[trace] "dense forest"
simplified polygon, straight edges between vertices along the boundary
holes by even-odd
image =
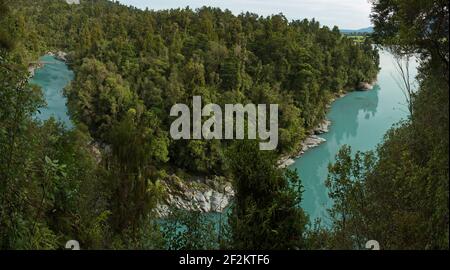
[[[413,97],[414,109],[410,119],[391,131],[376,153],[362,153],[353,158],[348,148],[343,148],[336,164],[330,166],[329,193],[336,203],[331,211],[334,220],[332,229],[313,226],[300,206],[303,187],[297,173],[276,167],[279,156],[297,151],[307,132],[324,119],[328,104],[337,94],[354,89],[360,82],[373,82],[378,72],[378,53],[367,38],[364,43],[357,43],[342,35],[337,27],[331,29],[314,20],[288,21],[282,14],[264,17],[249,13],[236,16],[229,11],[212,8],[155,11],[141,10],[105,0],[81,1],[81,5],[69,5],[64,1],[0,0],[0,239],[0,249],[61,249],[69,239],[78,239],[83,249],[285,249],[364,248],[364,242],[374,235],[387,244],[383,248],[418,249],[448,248],[448,4],[440,1],[415,7],[429,16],[418,23],[415,15],[404,11],[408,6],[405,1],[378,1],[374,4],[375,42],[395,47],[398,53],[419,53],[422,57],[420,91]],[[170,107],[176,103],[190,104],[194,95],[200,95],[205,103],[280,104],[280,140],[277,151],[260,151],[254,141],[172,140],[168,132],[172,119],[169,115]],[[163,223],[153,210],[166,194],[162,181],[173,173],[188,180],[191,176],[223,176],[231,181],[236,195],[226,220],[219,230],[201,213],[175,210]],[[53,120],[39,122],[32,117],[44,103],[40,89],[28,83],[30,63],[49,51],[66,51],[76,79],[65,89],[71,117],[77,127],[70,131]],[[102,146],[101,162],[92,152],[92,142]],[[392,17],[382,15],[394,12]]]

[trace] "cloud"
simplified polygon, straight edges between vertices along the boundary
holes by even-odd
[[[337,24],[340,28],[351,29],[357,29],[366,27],[371,25],[369,17],[371,5],[367,0],[208,0],[210,1],[201,0],[119,0],[122,4],[132,5],[141,8],[147,8],[157,10],[162,9],[190,7],[194,9],[204,6],[208,6],[219,7],[223,9],[228,9],[237,14],[248,11],[265,16],[282,13],[289,19],[292,20],[308,18],[309,19],[314,18],[322,24],[327,25],[331,27]]]

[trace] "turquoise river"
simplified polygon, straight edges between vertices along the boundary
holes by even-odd
[[[375,150],[377,146],[383,139],[386,132],[396,123],[407,117],[406,99],[397,82],[398,77],[393,56],[385,51],[380,51],[380,65],[381,69],[375,86],[373,90],[361,92],[351,92],[344,97],[337,100],[333,103],[327,117],[332,123],[329,132],[319,136],[326,139],[326,142],[308,151],[292,164],[289,169],[297,169],[305,189],[303,196],[302,206],[309,215],[312,221],[320,217],[325,225],[330,225],[327,210],[333,204],[329,198],[325,183],[328,173],[328,165],[335,160],[335,156],[343,145],[350,145],[353,152]],[[414,60],[410,62],[410,71],[413,78],[417,73],[417,64]]]
[[[74,78],[74,74],[63,61],[57,60],[54,56],[46,55],[40,58],[40,60],[44,65],[42,68],[36,69],[35,73],[31,81],[34,84],[39,85],[42,89],[47,106],[39,109],[39,111],[36,116],[40,120],[44,121],[52,117],[64,124],[66,128],[71,128],[73,125],[69,117],[66,103],[66,99],[63,94],[63,90],[70,82]]]
[[[346,145],[351,146],[353,151],[361,151],[374,150],[383,139],[384,134],[396,123],[407,117],[407,109],[405,105],[405,98],[394,78],[397,74],[392,55],[384,51],[380,51],[380,64],[381,70],[375,87],[372,91],[358,92],[352,92],[344,97],[337,100],[332,104],[328,117],[332,124],[328,133],[320,135],[328,141],[308,151],[298,159],[290,168],[298,170],[305,189],[303,197],[302,206],[310,216],[311,220],[321,218],[326,226],[328,222],[327,217],[327,210],[332,204],[327,194],[327,190],[324,184],[327,177],[329,163],[334,161],[336,155],[341,146]],[[36,117],[41,120],[45,120],[52,116],[69,128],[73,126],[67,113],[66,99],[63,95],[63,89],[73,78],[74,74],[64,62],[58,60],[51,56],[42,56],[41,61],[49,63],[37,70],[31,82],[42,87],[47,104],[47,108],[42,108]],[[415,76],[417,66],[415,61],[410,68]]]

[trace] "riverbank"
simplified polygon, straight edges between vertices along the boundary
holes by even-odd
[[[156,211],[156,215],[160,217],[165,217],[169,215],[172,208],[182,209],[188,211],[198,211],[204,213],[222,213],[229,205],[235,194],[231,183],[223,177],[215,176],[208,178],[192,178],[193,180],[182,179],[176,175],[172,174],[165,177],[161,182],[166,191],[166,195],[162,202],[157,205]]]
[[[336,163],[336,156],[344,144],[352,148],[352,153],[359,151],[363,152],[376,150],[378,144],[382,142],[387,131],[395,124],[402,120],[407,119],[408,114],[404,107],[404,94],[399,88],[392,74],[396,72],[394,57],[387,51],[380,50],[380,71],[377,76],[376,83],[372,90],[366,91],[362,89],[348,92],[345,97],[336,99],[326,116],[333,123],[329,131],[319,136],[328,140],[296,160],[294,164],[290,165],[289,169],[296,170],[304,188],[301,206],[309,216],[311,221],[320,218],[325,226],[329,221],[329,210],[333,205],[333,201],[329,196],[329,190],[325,184],[329,174],[328,165]],[[412,78],[416,70],[415,65],[411,65]]]
[[[62,51],[50,51],[43,55],[44,56],[51,56],[58,60],[59,60],[67,64],[68,62],[68,54]],[[43,68],[45,64],[44,62],[39,61],[39,58],[38,60],[34,62],[28,66],[29,78],[30,79],[32,79],[34,77],[37,70]]]
[[[198,211],[206,213],[216,212],[217,213],[223,212],[234,197],[234,192],[231,183],[228,179],[220,179],[220,182],[214,175],[208,179],[192,176],[171,175],[165,177],[161,181],[167,192],[167,197],[163,200],[158,207],[158,215],[163,216],[167,215],[172,207],[179,208],[190,211]],[[309,150],[327,141],[319,135],[328,133],[331,122],[326,118],[316,127],[308,132],[308,135],[301,144],[301,148],[295,153],[283,160],[281,166],[287,167],[293,164],[295,160]],[[57,115],[65,115],[65,102],[58,94],[65,84],[61,83],[54,87],[48,88],[49,80],[42,80],[41,84],[45,86],[49,89],[46,93],[51,95],[46,96],[51,108],[53,112],[58,111]],[[45,56],[54,58],[35,63],[51,63],[46,68],[52,73],[44,77],[49,78],[55,78],[59,76],[52,76],[64,69],[55,63],[54,59],[62,61],[59,65],[68,62],[67,54],[50,52]],[[90,148],[98,164],[101,162],[102,152],[108,150],[95,144]],[[337,95],[330,100],[328,107],[337,99],[343,97],[346,93],[342,92],[341,94]],[[44,67],[44,65],[40,64],[35,69]],[[58,104],[62,106],[57,107]]]
[[[74,123],[71,121],[66,104],[67,100],[62,90],[74,79],[74,72],[70,70],[67,64],[67,59],[64,53],[59,53],[57,58],[55,53],[47,53],[28,66],[29,78],[29,82],[41,87],[46,106],[39,108],[39,111],[33,116],[40,121],[45,121],[53,117],[56,120],[69,130],[74,127]]]
[[[278,168],[286,168],[290,166],[295,163],[295,159],[299,158],[305,153],[309,150],[318,146],[326,142],[326,139],[319,136],[318,135],[324,134],[329,132],[329,129],[332,123],[329,119],[325,118],[325,119],[321,121],[318,125],[307,133],[308,135],[302,142],[300,148],[292,154],[287,155],[282,157],[278,160]],[[333,98],[332,98],[327,106],[328,110],[330,108],[333,102],[340,98],[344,97],[348,92],[342,91]]]
[[[60,51],[50,51],[46,54],[52,56],[61,61],[65,62],[67,65],[68,61],[68,54],[66,52]]]
[[[228,207],[235,195],[231,182],[223,177],[213,176],[209,178],[191,177],[188,179],[183,179],[174,174],[165,177],[161,182],[167,192],[163,201],[159,203],[156,209],[156,215],[160,217],[165,217],[169,215],[172,208],[182,209],[188,211],[198,211],[204,213],[221,213]],[[293,154],[287,156],[279,160],[279,168],[285,168],[295,163],[295,159],[297,159],[310,150],[326,142],[325,138],[319,136],[323,134],[328,134],[332,121],[326,118],[322,121],[314,128],[308,132],[308,136],[302,141],[300,149]],[[329,110],[334,102],[346,96],[349,92],[342,91],[331,99],[327,107]],[[359,88],[354,91],[362,91]],[[371,90],[366,88],[364,91]]]
[[[277,164],[279,168],[286,168],[294,164],[296,159],[300,158],[301,156],[309,150],[318,146],[327,141],[326,139],[319,136],[318,135],[324,134],[329,132],[329,129],[332,123],[329,119],[325,118],[316,127],[306,133],[308,134],[301,144],[300,149],[294,152],[294,154],[290,154],[283,156],[278,160]],[[378,80],[376,78],[369,82],[360,82],[354,89],[354,91],[368,91],[373,90],[374,86]],[[327,106],[327,109],[330,109],[333,102],[334,102],[338,99],[345,97],[350,91],[341,91],[340,93],[336,94],[334,98],[332,98]]]

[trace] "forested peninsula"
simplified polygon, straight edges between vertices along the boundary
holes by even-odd
[[[104,0],[83,1],[79,4],[68,4],[64,1],[0,0],[0,62],[1,66],[0,151],[0,214],[0,247],[7,249],[60,249],[69,239],[77,239],[85,249],[308,249],[360,247],[367,236],[359,231],[353,244],[352,232],[338,221],[341,208],[335,210],[335,230],[329,230],[313,224],[300,207],[302,188],[301,181],[295,172],[277,167],[280,156],[298,153],[307,134],[324,120],[329,103],[344,92],[354,90],[363,83],[373,83],[379,70],[378,52],[368,37],[365,42],[357,42],[341,34],[337,26],[331,29],[314,20],[289,21],[282,14],[265,17],[250,13],[235,15],[229,11],[206,7],[197,10],[185,9],[155,11],[139,9]],[[175,103],[192,104],[192,96],[201,96],[204,103],[279,104],[279,143],[276,151],[260,151],[256,141],[174,140],[168,134],[173,117],[168,116],[170,109]],[[68,130],[55,121],[38,122],[31,116],[43,105],[42,94],[38,88],[27,83],[28,69],[42,54],[59,51],[66,52],[68,64],[76,76],[65,90],[71,118],[76,127]],[[218,231],[215,223],[199,211],[186,211],[173,208],[163,222],[157,210],[160,203],[168,200],[169,192],[185,191],[185,186],[199,186],[193,179],[202,179],[210,185],[234,191],[232,209],[225,213]],[[338,164],[330,168],[329,184],[339,207],[350,203],[351,197],[335,193],[345,167]],[[376,167],[368,155],[365,173],[370,174],[372,168],[383,166],[383,157]],[[441,247],[449,244],[437,237],[432,245]],[[388,144],[379,150],[384,156],[393,151]],[[362,161],[358,159],[351,164],[355,173]],[[402,132],[403,128],[392,132],[389,136]],[[342,152],[342,160],[352,160]],[[354,213],[361,210],[345,208]]]

